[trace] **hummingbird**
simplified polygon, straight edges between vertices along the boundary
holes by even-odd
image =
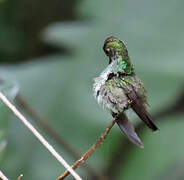
[[[125,43],[119,39],[115,37],[111,36],[106,39],[104,43],[103,49],[106,55],[109,59],[108,65],[106,68],[98,77],[94,78],[93,91],[94,89],[94,96],[99,104],[106,109],[110,111],[111,114],[122,131],[132,143],[140,147],[143,147],[143,144],[138,136],[135,131],[134,127],[129,120],[126,114],[127,109],[132,109],[138,116],[148,127],[154,131],[158,130],[158,128],[153,121],[151,116],[147,110],[148,104],[147,100],[146,91],[142,82],[136,75],[135,73],[133,64],[131,63]]]

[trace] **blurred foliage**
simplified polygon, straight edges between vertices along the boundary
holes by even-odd
[[[102,51],[103,40],[108,36],[113,35],[118,37],[125,41],[128,46],[129,53],[138,75],[143,81],[148,92],[148,97],[151,108],[150,112],[155,113],[174,101],[183,85],[184,48],[183,33],[184,23],[182,19],[184,1],[159,1],[143,0],[139,1],[117,0],[116,3],[112,0],[94,1],[87,0],[79,2],[77,7],[79,17],[86,21],[80,21],[50,24],[43,32],[41,37],[43,41],[59,48],[64,46],[73,48],[75,52],[74,56],[60,55],[57,54],[38,58],[33,62],[26,63],[18,66],[11,66],[1,67],[2,75],[11,79],[16,79],[20,84],[21,92],[28,101],[34,108],[46,117],[51,125],[55,126],[61,135],[82,154],[92,145],[111,120],[111,116],[97,105],[92,95],[92,78],[96,76],[104,69],[108,62]],[[142,136],[142,140],[145,145],[145,149],[139,149],[133,145],[126,162],[121,164],[124,168],[119,167],[119,174],[112,179],[140,180],[163,179],[170,179],[171,176],[166,176],[167,171],[171,171],[172,164],[177,164],[183,156],[184,143],[182,140],[184,137],[183,129],[184,125],[183,116],[178,116],[174,115],[160,120],[158,124],[161,130],[157,133],[151,133],[148,129]],[[51,156],[19,121],[13,119],[9,130],[8,145],[7,152],[1,165],[6,175],[13,179],[23,172],[25,179],[54,179],[65,170]],[[102,146],[91,157],[88,161],[100,170],[108,166],[119,141],[120,140],[125,140],[118,127],[115,125],[111,132]],[[64,156],[66,160],[72,164],[73,160],[64,150],[55,145],[56,149]],[[79,168],[78,172],[86,178],[87,176],[83,170]],[[131,119],[135,119],[136,115],[131,115]],[[172,176],[172,180],[177,178]],[[20,40],[16,43],[22,43]]]
[[[40,1],[32,0],[23,0],[17,1],[5,0],[0,2],[0,40],[1,38],[0,45],[0,62],[7,63],[13,63],[28,60],[31,58],[58,52],[60,50],[55,47],[45,43],[40,40],[40,32],[49,24],[53,22],[62,21],[72,20],[76,19],[75,7],[78,0],[61,0],[63,1],[57,0],[50,1],[48,0],[38,0]],[[68,51],[63,47],[61,48],[62,52]]]
[[[1,126],[0,124],[0,162],[1,160],[1,163],[4,158],[6,148],[7,144],[7,140],[6,142],[7,136],[7,131],[9,126],[10,120],[10,115],[8,107],[1,101],[0,104],[1,111],[0,122]],[[19,89],[17,83],[10,81],[12,80],[6,79],[7,80],[0,79],[0,90],[5,96],[11,100],[14,100],[17,94]]]

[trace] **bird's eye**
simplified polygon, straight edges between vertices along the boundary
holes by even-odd
[[[109,48],[105,49],[106,56],[107,55],[111,54],[110,53],[110,48]]]

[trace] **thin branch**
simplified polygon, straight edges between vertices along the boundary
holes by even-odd
[[[115,123],[115,120],[112,120],[111,122],[104,132],[100,137],[98,141],[84,154],[83,155],[83,156],[72,165],[72,168],[75,169],[89,157],[103,142],[106,137]],[[62,175],[57,178],[57,180],[61,180],[63,179],[71,173],[69,171],[65,171]]]
[[[8,180],[8,179],[2,172],[1,170],[0,173],[0,179],[3,180]]]
[[[2,92],[0,92],[0,98],[18,118],[19,119],[23,122],[26,127],[34,134],[37,138],[48,150],[60,163],[62,165],[71,173],[76,180],[81,180],[81,178],[79,176],[67,163],[56,151],[43,137],[27,120],[26,119],[16,108],[15,106],[11,104],[9,100],[4,96]]]
[[[22,174],[16,179],[18,180],[22,180],[23,174]]]
[[[78,152],[77,152],[62,138],[60,136],[55,129],[48,124],[46,120],[39,115],[26,101],[20,94],[18,94],[15,99],[16,104],[26,113],[37,123],[39,127],[40,127],[45,131],[47,135],[51,135],[49,136],[54,139],[54,141],[58,143],[60,146],[65,148],[67,152],[71,155],[76,159],[80,156]]]
[[[31,117],[31,119],[35,121],[38,125],[40,127],[44,130],[46,134],[50,136],[58,145],[65,149],[66,152],[68,153],[76,160],[80,158],[80,154],[69,144],[64,140],[54,128],[50,126],[46,120],[37,112],[35,110],[32,106],[28,104],[24,98],[19,94],[18,94],[15,99],[16,104],[26,113]],[[100,180],[104,180],[108,178],[106,176],[99,172],[89,164],[85,163],[84,163],[82,167],[87,171],[90,175],[91,176]]]
[[[126,162],[128,157],[129,157],[129,153],[131,153],[134,147],[126,138],[124,139],[121,138],[119,141],[118,146],[115,151],[114,156],[112,156],[107,167],[105,168],[104,173],[110,179],[115,178],[116,180],[115,176],[119,173],[118,172],[121,165],[121,171],[123,171],[126,166]],[[168,106],[163,108],[158,112],[157,112],[151,116],[154,118],[152,119],[162,121],[166,119],[164,118],[170,115],[184,113],[184,92],[182,88],[181,92],[176,100]],[[136,132],[139,134],[143,135],[144,131],[145,125],[144,123],[139,123],[136,127]]]

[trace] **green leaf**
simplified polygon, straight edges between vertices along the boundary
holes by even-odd
[[[171,116],[164,119],[159,123],[160,131],[156,133],[150,133],[147,129],[142,139],[144,143],[144,149],[134,149],[129,155],[129,160],[123,163],[127,163],[126,164],[123,171],[119,171],[120,179],[124,179],[128,180],[137,179],[137,180],[148,179],[152,180],[156,179],[161,180],[163,174],[167,171],[173,171],[169,167],[174,167],[176,162],[183,158],[183,154],[184,142],[181,140],[184,138],[183,127],[184,125],[183,116]],[[170,179],[168,175],[167,179]]]
[[[21,92],[28,102],[54,126],[64,139],[78,150],[81,154],[86,151],[97,139],[110,121],[112,117],[98,106],[93,97],[92,86],[92,79],[100,73],[108,64],[108,60],[105,56],[102,49],[103,42],[107,36],[114,35],[125,41],[128,46],[129,54],[134,65],[138,76],[142,79],[148,92],[148,99],[151,106],[150,111],[156,111],[172,103],[178,94],[178,90],[183,86],[183,69],[184,65],[183,56],[183,30],[184,24],[182,19],[183,9],[183,2],[153,1],[123,1],[119,0],[115,2],[111,0],[95,1],[85,0],[79,6],[79,14],[83,17],[89,16],[94,19],[87,22],[58,23],[50,25],[44,32],[42,38],[46,41],[59,46],[64,44],[76,50],[73,56],[60,56],[58,55],[43,57],[38,60],[31,63],[20,66],[14,66],[4,71],[11,74],[17,79],[21,87]],[[161,131],[156,134],[150,132],[146,132],[143,141],[145,148],[140,150],[135,147],[133,153],[127,157],[128,161],[126,167],[126,171],[119,171],[120,175],[118,179],[126,178],[124,179],[155,179],[167,168],[167,164],[171,163],[181,155],[183,147],[182,139],[183,135],[182,130],[183,124],[179,117],[172,116],[170,120],[159,124]],[[9,139],[11,143],[4,167],[8,170],[11,178],[15,178],[15,174],[20,170],[26,175],[26,179],[54,179],[64,170],[35,139],[23,125],[13,121],[11,127]],[[104,143],[91,157],[88,161],[92,163],[96,168],[101,169],[108,164],[108,160],[114,155],[113,152],[119,136],[123,136],[117,126],[115,126]],[[58,147],[53,143],[57,149],[71,165],[74,162],[71,156]],[[79,172],[86,177],[84,171]]]

